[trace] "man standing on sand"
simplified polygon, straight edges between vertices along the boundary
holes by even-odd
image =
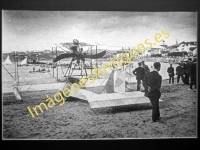
[[[145,73],[146,75],[148,72],[150,72],[150,70],[148,66],[144,64],[146,63],[143,61],[141,63],[143,69],[144,67]]]
[[[140,91],[141,80],[143,82],[145,74],[145,70],[141,67],[141,62],[139,62],[138,65],[139,67],[136,68],[133,72],[133,73],[136,77],[137,83],[137,91]]]
[[[185,82],[188,86],[189,84],[189,80],[191,72],[191,68],[193,63],[192,62],[192,58],[189,58],[186,65],[186,69]]]
[[[190,78],[191,78],[190,82],[191,80],[190,84],[190,88],[187,90],[192,90],[192,85],[194,85],[195,87],[194,86],[194,91],[196,91],[196,58],[193,60],[193,63],[191,67],[191,71]]]
[[[180,76],[181,78],[183,83],[185,83],[183,75],[184,75],[184,70],[183,65],[182,67],[180,62],[179,64],[176,68],[177,82],[178,84],[179,82]]]
[[[171,84],[171,80],[172,80],[172,84],[174,84],[174,67],[173,69],[172,64],[170,64],[170,66],[167,70],[167,71],[169,75],[169,84]]]
[[[158,70],[159,72],[161,68],[161,64],[159,62],[155,62],[154,65],[154,70],[146,74],[144,79],[145,91],[145,96],[149,98],[151,102],[152,106],[152,121],[154,122],[158,122],[160,119],[159,102],[159,98],[161,97],[161,93],[160,90],[162,81],[162,77],[163,76],[159,75]]]
[[[148,66],[144,64],[146,63],[143,61],[141,62],[142,66],[142,67],[145,71],[145,75],[150,72],[150,70]],[[144,82],[142,82],[143,86],[144,88]],[[144,92],[145,92],[145,90],[141,91]]]

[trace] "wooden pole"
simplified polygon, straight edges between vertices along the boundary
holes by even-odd
[[[96,68],[97,66],[97,44],[96,46]]]
[[[16,63],[15,58],[16,54],[15,56],[15,50],[14,52],[14,57],[15,69],[15,81],[16,79]]]
[[[123,71],[124,69],[124,63],[122,63],[123,67]],[[122,54],[123,54],[123,46],[122,48]],[[123,57],[122,58],[123,60]],[[123,56],[123,55],[122,55],[122,56]]]
[[[53,78],[54,76],[54,64],[53,66]],[[52,49],[52,57],[54,56],[53,53],[53,46]],[[52,59],[53,59],[54,58],[52,58]]]
[[[92,54],[92,45],[91,47],[91,56]],[[91,69],[92,67],[92,58],[91,60]],[[92,73],[92,68],[91,70],[91,75]]]
[[[58,79],[58,62],[57,64],[57,81]],[[56,48],[56,58],[57,56],[57,46]]]
[[[18,67],[18,54],[17,56],[17,85],[19,85],[19,80]]]

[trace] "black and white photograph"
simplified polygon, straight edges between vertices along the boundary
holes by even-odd
[[[187,11],[67,11],[30,10],[2,10],[2,140],[54,140],[61,139],[65,140],[118,139],[153,139],[176,138],[197,138],[197,85],[198,81],[197,68],[198,57],[197,36],[197,12]]]

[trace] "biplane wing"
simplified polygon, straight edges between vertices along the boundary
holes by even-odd
[[[76,55],[75,53],[64,53],[66,54],[62,54],[56,57],[53,61],[54,62],[56,62],[62,59],[73,57],[77,56]]]
[[[83,55],[84,58],[97,59],[102,58],[106,53],[105,49],[104,51],[101,52],[97,54],[91,55]]]
[[[72,42],[67,42],[65,43],[58,43],[61,45],[67,47],[73,46],[75,44]],[[82,46],[91,46],[93,45],[86,43],[82,42],[78,43]]]
[[[102,58],[106,53],[106,51],[103,51],[97,54],[92,55],[80,54],[70,53],[62,54],[55,58],[53,62],[56,62],[62,59],[73,57],[87,58],[94,59]]]

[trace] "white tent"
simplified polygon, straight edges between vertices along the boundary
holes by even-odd
[[[4,64],[12,64],[11,59],[10,61],[9,54],[6,59],[3,63]]]
[[[23,60],[22,61],[20,64],[21,65],[27,65],[27,57]]]

